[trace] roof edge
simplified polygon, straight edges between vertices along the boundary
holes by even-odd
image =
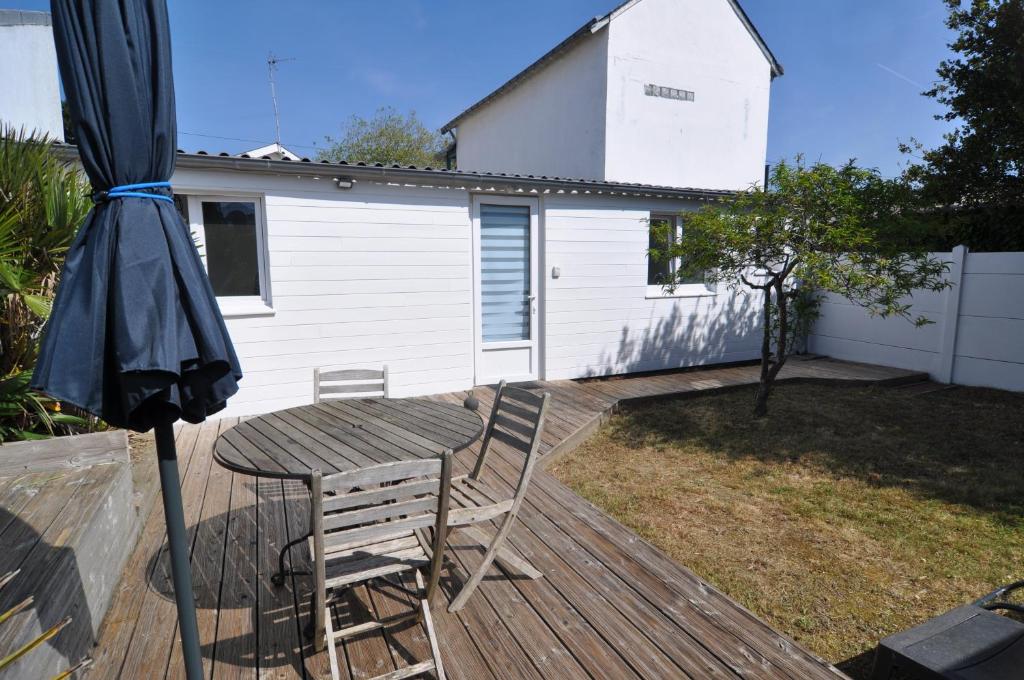
[[[548,191],[570,193],[585,193],[641,197],[715,200],[732,196],[739,192],[733,190],[675,187],[592,180],[424,168],[325,162],[277,160],[197,153],[187,153],[179,151],[176,155],[177,167],[186,169],[219,170],[316,177],[330,179],[358,180],[436,186],[467,185],[459,188],[499,192]],[[74,145],[60,144],[54,146],[59,158],[68,161],[78,161],[78,151]]]
[[[484,97],[453,118],[440,129],[440,133],[447,133],[457,126],[459,122],[469,115],[513,88],[544,67],[550,62],[589,36],[599,31],[608,25],[612,13],[594,17],[557,45]]]
[[[0,9],[0,26],[51,26],[52,22],[51,13],[46,11],[29,10],[9,9]]]
[[[740,4],[739,0],[727,0],[738,17],[744,25],[748,32],[755,41],[770,64],[773,78],[784,75],[784,69],[782,65],[775,56],[745,11]]]

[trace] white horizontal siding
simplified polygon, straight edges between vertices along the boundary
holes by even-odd
[[[545,378],[557,379],[625,373],[749,359],[759,355],[757,300],[753,297],[728,291],[709,296],[648,299],[647,276],[648,218],[651,212],[674,213],[697,207],[693,203],[586,196],[548,196],[544,198],[544,254]],[[561,270],[558,280],[549,276],[554,266]]]
[[[440,189],[358,183],[351,190],[339,190],[327,179],[220,172],[181,171],[173,178],[178,193],[261,194],[265,207],[273,315],[226,319],[245,377],[224,415],[259,413],[312,402],[312,368],[373,367],[389,365],[390,391],[398,397],[465,389],[472,384],[472,327],[471,238],[467,192],[457,189]]]

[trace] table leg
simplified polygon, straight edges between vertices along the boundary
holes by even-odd
[[[286,570],[284,565],[285,557],[289,555],[291,548],[307,540],[313,534],[310,532],[287,543],[281,550],[279,554],[279,568],[277,572],[271,576],[271,581],[275,586],[279,586],[283,585],[287,574],[296,575],[310,575],[311,571],[306,571]],[[310,503],[310,519],[309,526],[312,527],[312,503]],[[309,490],[309,482],[306,483],[307,490]]]

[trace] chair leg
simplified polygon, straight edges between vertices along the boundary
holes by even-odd
[[[495,557],[495,561],[509,570],[533,580],[543,577],[543,573],[538,570],[531,564],[514,553],[505,544],[498,546],[498,551]],[[490,544],[490,538],[477,527],[471,525],[460,528],[463,532],[485,548]]]
[[[465,584],[457,596],[449,606],[448,611],[453,613],[462,609],[492,564],[507,536],[515,519],[515,515],[509,514],[505,518],[486,551],[482,563]]]
[[[328,649],[332,680],[341,680],[340,670],[336,646],[337,642],[334,639],[333,623],[330,616],[328,615],[324,617],[325,621],[325,633],[324,640]],[[322,651],[323,646],[322,642],[316,651]]]
[[[445,680],[446,678],[441,657],[439,646],[430,611],[430,604],[424,596],[420,601],[420,618],[426,631],[431,650],[437,680]],[[421,592],[425,592],[425,586],[419,570],[416,570],[416,583]]]

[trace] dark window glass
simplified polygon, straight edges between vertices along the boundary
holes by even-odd
[[[649,248],[665,252],[673,236],[673,230],[669,227],[673,222],[673,218],[664,216],[651,216],[649,223]],[[669,282],[671,274],[671,261],[654,257],[648,254],[648,285],[663,285]]]
[[[255,204],[251,202],[213,202],[203,201],[202,206],[205,240],[205,248],[209,277],[216,296],[260,296],[258,246]]]

